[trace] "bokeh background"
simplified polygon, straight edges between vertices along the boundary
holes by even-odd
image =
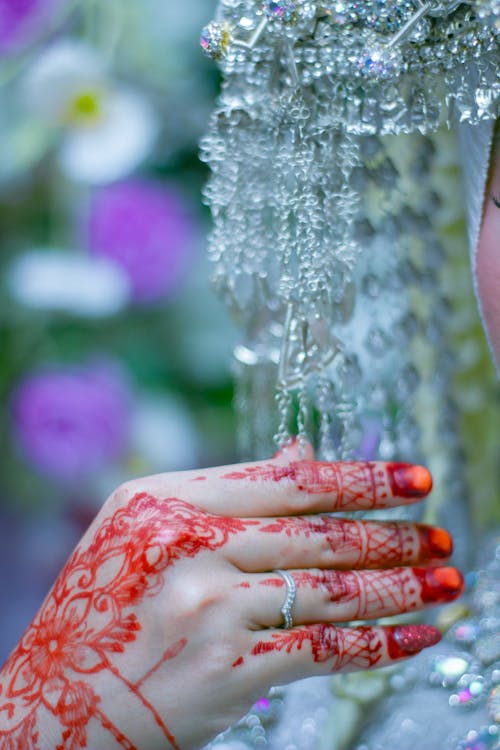
[[[33,616],[58,570],[108,494],[128,477],[233,461],[235,428],[232,407],[231,354],[235,333],[224,309],[210,290],[204,249],[209,218],[200,196],[206,173],[196,154],[218,87],[216,68],[200,54],[199,31],[212,16],[215,0],[189,0],[186,4],[163,0],[0,0],[0,432],[0,660],[1,664]]]

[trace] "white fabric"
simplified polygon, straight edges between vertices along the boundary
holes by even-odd
[[[495,120],[487,120],[476,126],[472,126],[466,123],[461,123],[458,129],[461,151],[462,172],[464,185],[465,205],[474,289],[477,299],[480,314],[492,357],[497,369],[497,373],[500,379],[500,364],[496,359],[494,351],[489,338],[478,288],[477,265],[477,253],[488,173],[491,148],[495,124]]]

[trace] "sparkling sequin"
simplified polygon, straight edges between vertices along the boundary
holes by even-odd
[[[444,687],[452,687],[456,685],[461,677],[466,673],[470,663],[466,658],[454,656],[448,657],[439,657],[434,661],[432,670],[429,676],[429,681],[433,684],[441,685]]]
[[[264,697],[260,699],[254,704],[254,710],[258,711],[259,712],[265,712],[269,710],[271,705],[269,699]]]
[[[480,700],[485,697],[485,683],[484,678],[480,675],[475,675],[465,674],[460,679],[457,684],[458,689],[457,693],[451,695],[449,699],[449,703],[451,707],[462,706],[471,706],[476,704]]]
[[[469,731],[463,741],[462,741],[456,746],[455,750],[493,750],[498,747],[499,732],[497,727],[492,726],[482,728],[478,731],[474,730]]]
[[[203,52],[209,57],[214,60],[220,60],[226,54],[231,40],[231,36],[227,25],[219,24],[215,22],[211,22],[202,30],[200,38],[200,45]]]
[[[297,8],[294,0],[265,0],[263,7],[264,11],[269,18],[277,19],[287,23],[293,23],[296,19]]]
[[[462,623],[456,627],[453,634],[457,642],[464,644],[473,644],[477,637],[479,632],[479,628],[475,624],[469,623]]]

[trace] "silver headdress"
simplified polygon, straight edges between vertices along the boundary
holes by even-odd
[[[301,439],[313,434],[324,458],[346,458],[361,452],[366,420],[377,419],[382,456],[405,455],[404,444],[416,436],[408,410],[401,408],[420,383],[411,342],[430,312],[410,298],[411,287],[431,286],[440,251],[427,229],[424,211],[411,209],[395,188],[397,173],[384,135],[430,131],[452,121],[478,122],[496,117],[498,109],[498,0],[468,3],[452,0],[221,0],[216,19],[203,30],[201,44],[206,53],[219,62],[223,75],[222,92],[201,152],[213,172],[205,193],[215,221],[209,244],[216,287],[245,329],[245,340],[237,349],[241,407],[247,414],[242,448],[248,455],[267,452],[272,410],[268,394],[276,382],[279,417],[275,440],[281,445],[297,430]],[[411,255],[423,253],[420,269]],[[428,323],[439,327],[439,314]],[[419,155],[421,167],[429,154]]]

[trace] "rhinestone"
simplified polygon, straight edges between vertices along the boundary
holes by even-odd
[[[296,19],[297,8],[294,0],[264,0],[263,9],[268,17],[280,20],[286,23],[293,23]]]
[[[211,22],[203,28],[200,38],[200,45],[204,54],[214,60],[219,60],[226,54],[231,40],[231,36],[227,24],[220,24],[216,22]]]
[[[486,688],[483,677],[479,675],[464,674],[460,679],[457,684],[458,689],[457,693],[450,696],[449,701],[450,706],[454,707],[461,706],[474,706],[480,699],[484,697]]]
[[[479,731],[472,730],[468,732],[465,738],[456,746],[455,750],[494,750],[494,748],[498,747],[497,743],[499,734],[497,726],[482,727]]]

